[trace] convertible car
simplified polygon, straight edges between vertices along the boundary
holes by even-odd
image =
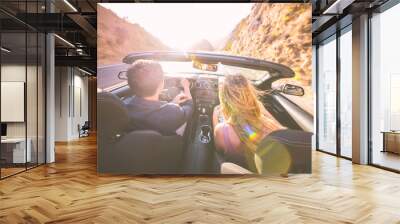
[[[313,126],[313,116],[289,99],[286,95],[293,95],[301,98],[304,94],[304,89],[299,86],[288,84],[274,86],[274,82],[281,79],[289,79],[294,77],[294,73],[289,67],[279,64],[253,58],[206,52],[153,51],[132,53],[123,58],[123,63],[104,67],[98,67],[98,171],[102,173],[155,174],[220,174],[224,158],[215,148],[213,140],[212,114],[214,107],[219,104],[218,91],[219,84],[225,76],[234,73],[240,73],[246,76],[258,89],[270,91],[262,100],[267,110],[287,129],[270,134],[260,144],[264,151],[259,153],[264,169],[258,170],[258,173],[268,173],[268,169],[274,169],[282,163],[278,160],[283,158],[279,151],[284,148],[288,155],[285,160],[289,160],[288,173],[311,173],[311,133]],[[194,103],[194,111],[192,119],[188,122],[183,136],[164,136],[152,130],[127,130],[127,124],[131,122],[126,110],[125,103],[134,97],[126,81],[126,71],[129,65],[139,59],[157,60],[161,64],[165,73],[165,88],[160,96],[160,100],[170,101],[181,92],[180,79],[185,78],[191,82],[190,87]],[[269,151],[265,153],[266,146]]]

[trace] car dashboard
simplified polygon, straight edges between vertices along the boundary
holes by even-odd
[[[187,78],[190,82],[190,89],[195,106],[198,111],[208,110],[213,109],[213,107],[219,103],[218,93],[218,89],[219,79],[215,77],[203,77],[199,76],[201,77]],[[164,89],[160,96],[160,100],[166,101],[170,101],[183,90],[183,89],[180,83],[181,78],[175,77],[167,77],[164,84]]]

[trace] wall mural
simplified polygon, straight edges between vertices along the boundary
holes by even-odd
[[[147,174],[268,174],[311,173],[311,139],[313,127],[313,97],[311,86],[312,47],[311,24],[311,4],[293,3],[194,4],[100,3],[98,9],[98,170],[102,173]]]

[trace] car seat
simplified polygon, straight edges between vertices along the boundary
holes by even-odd
[[[124,104],[118,97],[111,93],[103,92],[97,95],[98,126],[97,139],[98,145],[97,168],[98,172],[103,173],[134,174],[175,174],[180,172],[182,164],[183,154],[183,141],[181,136],[164,136],[155,131],[149,130],[138,130],[130,131],[128,126],[130,123],[128,112]]]
[[[311,173],[311,165],[312,161],[311,148],[311,141],[312,133],[299,130],[286,129],[275,131],[266,136],[258,145],[255,156],[255,162],[258,172],[263,175],[272,174],[305,173]],[[221,173],[226,174],[247,174],[252,172],[233,163],[225,162],[221,164]]]
[[[276,174],[299,173],[311,173],[311,143],[312,133],[300,130],[285,129],[275,131],[266,136],[260,143],[257,148],[256,157],[257,170],[262,174]]]

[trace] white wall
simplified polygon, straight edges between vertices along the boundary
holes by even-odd
[[[79,137],[78,129],[78,125],[83,125],[88,119],[88,78],[76,68],[68,67],[56,67],[55,100],[55,141],[70,141]]]
[[[72,98],[74,99],[74,108],[72,108],[72,114],[73,116],[71,120],[71,128],[72,126],[71,134],[73,138],[77,138],[79,137],[78,128],[78,124],[83,125],[85,121],[88,121],[88,79],[87,77],[83,77],[80,75],[74,75],[74,90]]]
[[[25,69],[26,69],[24,64],[24,66],[20,65],[2,65],[1,68],[1,80],[4,81],[18,81],[25,82],[25,73],[26,73]],[[23,122],[13,122],[11,123],[7,123],[7,136],[10,137],[25,137],[25,123]],[[8,108],[1,108],[2,110],[6,110]]]
[[[11,81],[26,82],[25,78],[26,72],[26,68],[28,73],[28,74],[32,74],[33,71],[36,75],[36,67],[31,66],[25,67],[25,65],[10,64],[6,64],[1,66],[1,81]],[[26,122],[7,122],[7,137],[25,137],[25,130]],[[28,113],[28,122],[35,121],[36,124],[36,114]],[[31,97],[36,97],[36,89],[32,90],[35,92],[30,92],[28,88],[28,92],[27,94],[28,98]],[[36,80],[33,84],[30,79],[30,84],[36,85]],[[32,102],[32,99],[27,99],[28,103]],[[0,108],[3,110],[7,110],[7,108]],[[28,125],[29,128],[33,125]],[[36,103],[34,106],[36,107]],[[29,105],[32,106],[34,105]]]
[[[45,137],[44,139],[45,131],[44,102],[45,98],[44,93],[45,93],[44,86],[44,75],[40,66],[38,67],[30,65],[27,66],[19,64],[3,64],[1,67],[1,81],[8,82],[24,82],[26,85],[26,108],[24,105],[21,112],[26,113],[26,121],[18,122],[7,122],[7,137],[12,138],[24,138],[25,134],[29,140],[32,153],[32,161],[35,162],[37,157],[40,163],[44,163]],[[12,110],[11,108],[3,107],[0,110]],[[25,90],[21,90],[21,94],[23,94]],[[3,98],[8,96],[2,96]]]
[[[70,82],[69,72],[69,68],[65,67],[56,67],[55,70],[55,141],[68,141],[68,117],[69,115],[68,110],[69,106],[68,102],[69,98],[68,94],[68,90]]]

